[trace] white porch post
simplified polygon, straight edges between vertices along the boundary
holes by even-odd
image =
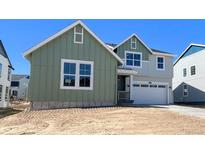
[[[130,100],[132,100],[132,99],[133,94],[132,96],[133,91],[132,89],[133,85],[132,87],[133,83],[133,75],[130,75]]]

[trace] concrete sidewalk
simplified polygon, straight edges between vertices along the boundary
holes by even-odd
[[[168,106],[161,105],[157,105],[158,107],[162,107],[171,111],[180,113],[186,115],[198,117],[203,118],[205,118],[205,108],[201,108],[191,107],[186,106],[172,105],[166,105]]]

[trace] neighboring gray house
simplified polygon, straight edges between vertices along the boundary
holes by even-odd
[[[29,76],[27,75],[22,75],[12,74],[11,81],[11,96],[13,100],[27,100],[28,85],[29,81]]]
[[[10,61],[5,49],[1,40],[0,41],[0,107],[8,107],[9,103],[9,94],[10,88],[11,74],[11,70],[13,69]]]
[[[113,106],[122,103],[149,104],[169,104],[173,102],[171,87],[172,83],[173,67],[172,62],[173,56],[172,54],[151,49],[144,44],[135,34],[131,36],[121,43],[113,47],[113,44],[106,44],[99,39],[85,24],[80,21],[77,21],[54,35],[25,52],[24,57],[29,60],[31,65],[30,78],[28,93],[28,100],[32,102],[31,108],[36,109],[75,107]]]
[[[173,84],[174,98],[174,102],[179,103],[204,103],[205,101],[205,67],[204,63],[205,55],[205,45],[199,44],[190,44],[185,50],[178,58],[175,62],[174,65],[174,73]]]

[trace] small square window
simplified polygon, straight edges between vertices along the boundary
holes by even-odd
[[[64,74],[75,74],[76,70],[76,64],[74,63],[64,63]]]
[[[91,65],[89,64],[80,64],[80,75],[90,75],[91,73]]]
[[[75,84],[75,76],[69,75],[64,75],[64,86],[70,86],[68,87],[72,86],[71,87],[73,86],[74,88]]]
[[[127,65],[132,66],[133,66],[133,60],[127,60]]]
[[[90,77],[88,76],[80,76],[80,87],[90,87]]]

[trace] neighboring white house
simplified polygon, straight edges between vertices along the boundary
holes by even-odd
[[[11,69],[13,69],[7,54],[2,42],[1,41],[0,39],[0,107],[8,107],[9,101],[10,81],[11,83]]]
[[[26,100],[27,98],[28,85],[29,81],[29,76],[27,75],[21,75],[13,74],[11,80],[11,97],[15,100]]]
[[[174,99],[175,103],[204,103],[205,101],[205,67],[204,63],[205,57],[205,45],[199,44],[190,44],[185,50],[178,58],[175,62],[174,65],[174,72],[173,85]]]

